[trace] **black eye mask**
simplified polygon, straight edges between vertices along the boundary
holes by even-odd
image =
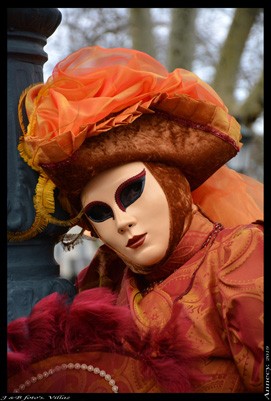
[[[117,189],[115,193],[115,200],[118,206],[121,210],[125,212],[127,207],[134,203],[142,194],[144,189],[145,183],[146,170],[144,169],[140,173],[135,176],[130,178],[121,184]],[[95,201],[88,204],[84,209],[84,214],[91,220],[95,222],[102,222],[110,218],[114,219],[114,215],[113,211],[110,206],[103,202],[99,201]]]

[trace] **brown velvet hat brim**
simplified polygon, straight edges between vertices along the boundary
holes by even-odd
[[[200,185],[220,167],[237,154],[238,147],[233,145],[233,141],[225,135],[218,135],[208,131],[208,125],[205,130],[184,123],[181,119],[159,112],[154,114],[145,114],[130,124],[113,128],[109,131],[90,138],[69,158],[62,162],[41,165],[46,173],[61,191],[63,196],[67,196],[77,209],[81,207],[78,202],[78,198],[82,190],[90,179],[106,169],[135,161],[150,162],[157,162],[178,167],[188,180],[192,191]]]

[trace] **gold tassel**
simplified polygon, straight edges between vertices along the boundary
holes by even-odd
[[[42,215],[46,216],[51,213],[54,213],[55,209],[54,198],[54,193],[55,185],[48,177],[43,174],[42,173],[39,177],[38,182],[36,188],[36,192],[34,200],[34,205],[37,212],[38,213]]]
[[[70,227],[77,224],[83,213],[83,210],[75,217],[71,219],[67,220],[60,220],[50,215],[55,212],[55,208],[54,193],[55,185],[48,177],[44,175],[40,175],[36,188],[34,199],[34,205],[36,212],[35,218],[32,226],[28,229],[22,232],[8,232],[8,241],[22,241],[30,239],[36,236],[46,228],[48,224],[52,224],[60,226]]]

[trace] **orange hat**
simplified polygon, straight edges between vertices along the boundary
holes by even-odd
[[[115,165],[137,160],[148,162],[158,162],[179,167],[189,182],[192,190],[196,188],[240,150],[240,127],[234,117],[230,116],[224,103],[212,88],[193,73],[179,68],[170,73],[157,61],[145,53],[131,49],[120,48],[108,49],[96,46],[81,48],[57,64],[46,83],[32,86],[22,94],[19,104],[19,117],[24,134],[20,139],[18,148],[23,159],[34,169],[40,173],[34,202],[38,218],[31,228],[24,233],[13,233],[12,240],[32,238],[48,224],[73,225],[77,224],[81,216],[72,215],[78,204],[80,192],[89,179],[100,172]],[[53,190],[57,186],[60,190],[63,208],[70,212],[72,219],[66,222],[60,221],[54,218]],[[24,104],[29,121],[26,131],[23,125],[22,108]]]

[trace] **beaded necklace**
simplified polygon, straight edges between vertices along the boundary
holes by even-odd
[[[13,390],[13,393],[18,393],[22,392],[27,388],[39,381],[43,380],[54,374],[63,370],[64,371],[68,369],[72,370],[73,369],[79,370],[81,369],[94,374],[98,375],[104,379],[110,386],[113,393],[118,393],[118,387],[115,381],[110,374],[106,373],[106,371],[102,370],[98,367],[94,367],[93,365],[82,364],[78,363],[64,363],[55,367],[31,377],[31,378],[27,380],[23,383]]]

